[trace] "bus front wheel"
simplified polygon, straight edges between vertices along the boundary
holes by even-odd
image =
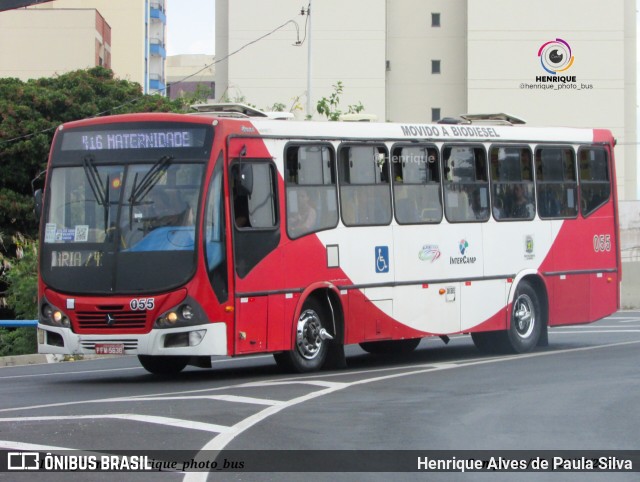
[[[142,366],[150,373],[160,375],[166,375],[179,373],[185,368],[188,362],[188,357],[182,356],[161,356],[139,355],[137,356]]]
[[[277,364],[287,370],[302,373],[316,371],[322,368],[327,356],[329,342],[333,337],[327,332],[325,311],[320,303],[315,298],[310,298],[304,304],[297,322],[294,345],[292,350],[285,352],[273,354]]]

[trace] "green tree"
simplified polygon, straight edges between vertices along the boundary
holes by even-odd
[[[17,318],[28,320],[37,318],[37,246],[35,241],[16,235],[13,241],[16,246],[17,257],[10,262],[0,256],[0,260],[10,268],[4,271],[3,276],[7,282],[6,303],[13,308]],[[36,330],[30,327],[22,328],[0,328],[0,356],[28,354],[37,352]]]
[[[33,209],[31,181],[45,168],[49,149],[55,129],[62,123],[107,114],[118,114],[130,112],[173,111],[182,111],[185,103],[181,100],[171,100],[158,95],[143,95],[140,84],[128,81],[116,79],[111,70],[100,67],[75,71],[55,77],[23,81],[13,78],[0,78],[0,173],[0,228],[7,236],[19,232],[34,237],[37,230]]]
[[[342,81],[339,81],[331,87],[335,89],[328,97],[322,97],[317,103],[316,107],[318,113],[325,116],[330,121],[338,121],[343,113],[340,109],[340,96],[342,95],[344,88]],[[350,114],[363,112],[364,107],[360,101],[356,104],[352,104],[347,107],[347,113]]]
[[[0,78],[0,309],[4,316],[32,319],[36,317],[36,265],[35,242],[38,226],[35,218],[31,182],[45,169],[51,142],[56,128],[62,123],[97,116],[135,112],[180,112],[185,110],[185,100],[172,100],[159,95],[144,95],[140,84],[115,78],[111,70],[99,66],[91,69],[74,71],[59,76],[22,81],[14,78]],[[15,341],[22,330],[3,330],[0,334],[0,355],[3,351],[2,344],[10,340],[21,346],[22,342]],[[8,315],[2,304],[7,304],[12,311]],[[24,329],[33,334],[36,330]]]

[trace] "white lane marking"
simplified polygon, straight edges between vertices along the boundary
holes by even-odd
[[[68,372],[54,372],[46,373],[30,374],[18,375],[0,376],[0,379],[30,378],[37,377],[48,377],[64,375],[77,374],[94,374],[99,373],[116,371],[137,370],[143,370],[143,367],[130,367],[126,368],[103,369],[95,370],[88,370]],[[3,369],[16,368],[18,367],[2,367]]]
[[[25,451],[71,451],[78,452],[78,450],[74,448],[70,447],[64,447],[44,445],[27,443],[12,441],[0,440],[0,447],[10,450]]]
[[[288,408],[313,399],[353,386],[360,385],[391,379],[437,371],[500,362],[519,360],[530,358],[572,353],[580,351],[589,351],[604,348],[610,348],[636,344],[640,344],[640,340],[588,347],[575,348],[544,352],[539,352],[486,359],[478,359],[471,362],[431,364],[427,368],[419,369],[408,372],[396,373],[339,384],[299,397],[290,400],[280,405],[265,409],[245,419],[231,427],[229,431],[218,435],[205,444],[200,450],[206,458],[206,452],[223,450],[232,440],[245,431],[269,417]],[[201,472],[187,472],[183,478],[183,482],[206,482],[209,474]],[[198,460],[200,454],[196,454],[193,459]]]
[[[133,414],[104,414],[102,415],[84,415],[62,416],[46,416],[22,417],[0,418],[0,422],[58,421],[71,420],[78,420],[82,419],[87,420],[109,419],[122,420],[128,420],[170,426],[180,428],[198,430],[216,433],[223,433],[229,431],[231,427],[221,425],[164,417]]]
[[[40,377],[46,377],[66,375],[85,374],[96,374],[117,371],[138,370],[146,372],[141,365],[136,367],[111,368],[107,369],[83,370],[64,372],[56,372],[32,374],[0,376],[0,379]],[[240,359],[237,358],[227,358],[229,359],[216,360],[212,360],[211,363],[214,364],[236,362]],[[243,357],[242,360],[251,360],[263,358],[272,358],[272,355],[257,355],[259,356]],[[20,365],[18,366],[14,366],[0,367],[0,369],[5,369],[10,370],[29,365]],[[81,363],[84,361],[82,360],[71,363]]]
[[[332,382],[321,380],[300,380],[294,378],[294,379],[275,381],[265,381],[249,382],[240,386],[246,388],[251,388],[258,387],[288,385],[295,384],[299,384],[317,386],[328,388],[332,388],[336,386],[346,385],[340,382]]]
[[[615,329],[595,330],[591,330],[567,331],[552,331],[548,333],[552,336],[558,334],[569,334],[573,335],[580,334],[609,333],[640,333],[640,329]]]
[[[567,325],[555,327],[554,326],[550,327],[549,333],[553,333],[559,329],[565,329],[576,330],[576,331],[588,329],[592,330],[605,329],[622,329],[633,328],[626,325],[621,324],[613,325],[598,325],[588,324],[586,325]]]
[[[160,401],[178,400],[187,401],[200,399],[204,399],[224,401],[239,403],[263,405],[277,405],[284,402],[277,400],[272,400],[259,398],[229,395],[200,395],[198,396],[164,396],[126,397],[115,399],[111,399],[107,402],[137,402]]]

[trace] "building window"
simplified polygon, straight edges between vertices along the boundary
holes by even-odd
[[[441,72],[441,61],[439,60],[432,60],[431,63],[431,73],[434,74],[440,74]]]
[[[441,26],[440,19],[440,13],[431,13],[431,26],[434,27],[439,27]]]
[[[441,118],[441,109],[439,108],[432,108],[431,111],[431,120],[432,122],[436,122],[440,120]]]

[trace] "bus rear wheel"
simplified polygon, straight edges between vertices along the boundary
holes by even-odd
[[[139,355],[137,356],[142,366],[150,373],[160,375],[167,375],[179,373],[185,368],[188,363],[188,357],[182,356],[161,356]]]
[[[317,300],[310,298],[304,304],[296,325],[295,341],[292,351],[273,354],[277,364],[286,370],[301,373],[316,371],[322,368],[327,357],[329,341],[334,337],[326,331],[326,317],[324,308]]]
[[[480,351],[486,353],[524,353],[532,351],[538,343],[542,332],[542,327],[545,322],[538,295],[534,287],[528,281],[522,281],[518,286],[512,306],[510,324],[509,329],[502,331],[471,333],[472,341]]]
[[[412,353],[417,347],[422,339],[416,337],[415,339],[393,340],[389,340],[374,342],[365,342],[358,344],[362,349],[368,353],[372,354],[389,355],[402,355]]]
[[[522,281],[518,287],[515,296],[512,307],[510,328],[506,331],[509,351],[517,353],[524,353],[532,351],[537,345],[542,331],[541,326],[543,318],[537,293],[531,284],[526,281]]]

